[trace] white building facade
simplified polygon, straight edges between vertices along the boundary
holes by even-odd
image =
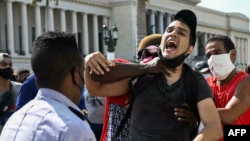
[[[229,36],[235,44],[237,49],[237,55],[236,64],[238,68],[243,68],[250,60],[250,43],[249,18],[239,13],[225,13],[196,6],[201,0],[59,0],[59,4],[55,5],[54,1],[49,1],[49,7],[47,11],[45,5],[45,0],[35,6],[30,6],[30,0],[0,0],[0,52],[7,52],[12,56],[14,68],[27,68],[31,69],[30,62],[30,58],[32,51],[32,43],[37,36],[47,30],[56,30],[76,33],[78,41],[79,49],[84,55],[97,51],[100,51],[107,55],[107,49],[102,38],[102,27],[104,23],[110,27],[115,24],[118,29],[119,37],[115,51],[115,57],[127,59],[132,61],[136,61],[137,55],[137,48],[138,44],[143,37],[149,34],[156,33],[163,33],[167,25],[171,22],[171,16],[181,9],[191,9],[196,13],[198,21],[197,34],[197,40],[195,50],[186,61],[192,65],[199,60],[205,60],[204,45],[207,39],[217,34]]]

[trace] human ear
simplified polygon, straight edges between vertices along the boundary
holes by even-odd
[[[236,51],[237,50],[234,49],[230,50],[230,58],[233,63],[235,63],[236,57]]]
[[[193,52],[194,48],[193,44],[192,46],[191,44],[188,49],[187,54],[191,54]]]

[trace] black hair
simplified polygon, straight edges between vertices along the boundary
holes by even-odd
[[[246,66],[245,71],[246,73],[250,74],[250,63]]]
[[[41,35],[36,38],[33,44],[33,50],[31,58],[31,65],[35,75],[36,75],[36,81],[37,85],[39,88],[44,87],[58,89],[61,85],[61,83],[65,78],[68,73],[71,73],[72,69],[73,68],[77,67],[82,68],[84,67],[83,62],[83,55],[79,52],[76,41],[75,34],[62,32],[54,32],[50,31]]]
[[[224,47],[227,53],[229,53],[230,50],[235,49],[235,46],[231,39],[227,36],[221,35],[216,35],[212,37],[207,40],[206,44],[210,43],[208,42],[218,41],[222,41],[224,43]]]
[[[28,69],[22,69],[18,70],[18,75],[20,75],[26,73],[30,73],[30,70]]]

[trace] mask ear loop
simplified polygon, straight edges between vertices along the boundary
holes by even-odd
[[[72,76],[72,79],[74,83],[79,88],[80,91],[82,91],[81,87],[76,82],[75,78],[74,78],[74,72],[76,67],[75,66],[71,69],[71,76]],[[81,77],[81,81],[83,78]],[[78,72],[78,73],[80,73]],[[80,75],[81,76],[81,75]]]

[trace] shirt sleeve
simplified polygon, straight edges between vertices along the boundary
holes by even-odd
[[[198,87],[198,92],[197,99],[197,103],[202,100],[208,98],[213,98],[212,92],[206,80],[202,77],[198,77],[198,85],[197,83]]]

